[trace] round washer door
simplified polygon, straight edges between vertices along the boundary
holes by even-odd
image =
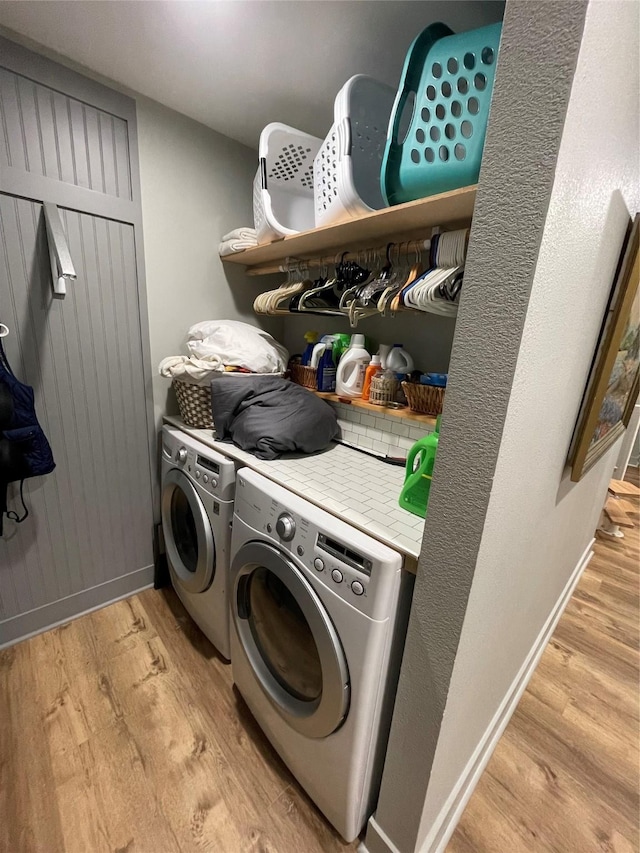
[[[178,582],[185,591],[192,593],[201,593],[210,586],[215,572],[215,545],[211,525],[204,506],[189,478],[180,469],[172,469],[164,476],[161,506],[162,522],[168,561]]]
[[[232,571],[237,574],[234,592],[233,617],[242,646],[259,684],[280,715],[296,730],[310,737],[319,738],[328,736],[339,726],[347,714],[350,693],[348,667],[339,637],[321,601],[311,586],[289,557],[265,542],[249,542],[240,548],[233,561]]]

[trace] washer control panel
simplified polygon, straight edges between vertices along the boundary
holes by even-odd
[[[235,466],[233,462],[203,445],[186,434],[174,429],[164,426],[162,438],[163,456],[166,461],[171,461],[173,467],[183,470],[196,484],[204,489],[210,494],[222,500],[233,500],[235,477]]]
[[[308,518],[275,499],[265,497],[261,500],[253,500],[252,489],[246,488],[243,474],[238,474],[235,511],[246,523],[292,555],[297,562],[306,565],[312,575],[321,579],[324,585],[345,600],[362,610],[367,610],[367,595],[371,577],[373,562],[368,555],[355,550],[347,541],[338,539],[327,530],[319,529],[318,525],[310,522]]]

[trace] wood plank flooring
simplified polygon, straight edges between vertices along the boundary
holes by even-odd
[[[563,853],[636,853],[639,849],[639,626],[640,526],[637,512],[633,529],[625,529],[625,539],[597,538],[595,553],[574,594],[450,841],[446,853],[523,853],[527,851],[553,851]],[[627,479],[638,484],[638,470],[630,469]]]
[[[0,652],[0,853],[168,853],[202,851],[221,853],[314,853],[356,850],[341,840],[302,791],[260,731],[231,682],[231,672],[192,623],[172,590],[148,591]],[[517,853],[524,850],[563,853],[630,853],[638,850],[638,551],[640,540],[638,519],[622,540],[598,540],[595,556],[584,575],[521,702],[472,797],[448,848],[449,853]]]
[[[197,851],[268,853],[346,851],[356,848],[343,842],[304,794],[262,734],[232,684],[231,671],[192,622],[172,590],[150,590],[0,652],[0,853],[167,853]]]

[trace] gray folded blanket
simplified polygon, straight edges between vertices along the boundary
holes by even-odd
[[[308,390],[288,380],[268,375],[237,375],[222,374],[211,379],[212,412],[217,439],[231,439],[236,445],[262,459],[275,459],[285,452],[315,453],[325,449],[338,434],[336,415],[331,406]]]

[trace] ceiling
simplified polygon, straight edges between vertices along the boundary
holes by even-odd
[[[354,73],[366,73],[397,87],[410,41],[427,25],[441,19],[457,32],[500,20],[505,3],[494,0],[260,0],[168,0],[34,0],[0,1],[0,24],[120,84],[145,95],[247,145],[257,148],[260,131],[269,121],[280,121],[324,138],[331,124],[334,95]]]

